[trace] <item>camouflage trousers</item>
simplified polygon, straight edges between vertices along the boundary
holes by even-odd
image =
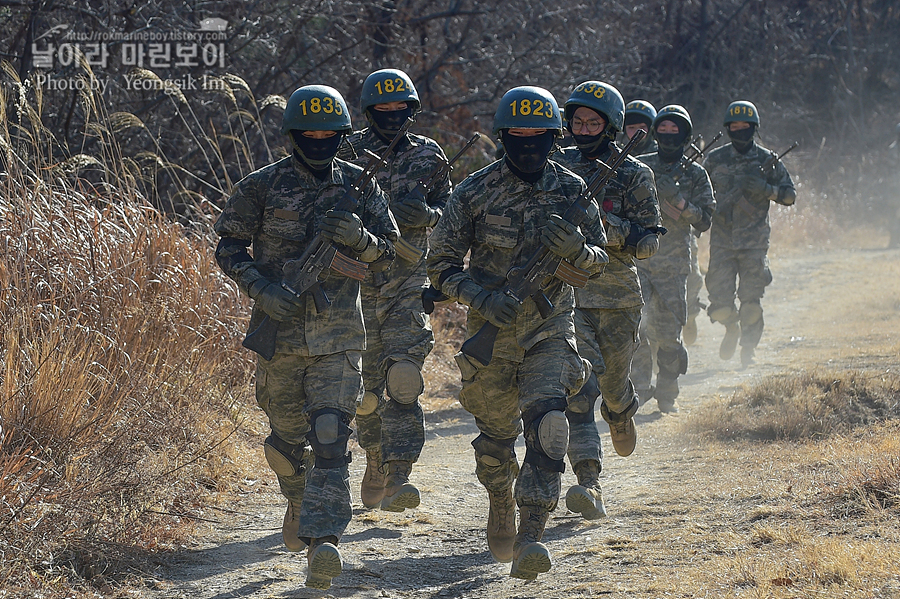
[[[488,460],[476,450],[476,477],[489,492],[501,492],[515,486],[514,495],[519,506],[530,505],[552,511],[557,505],[560,493],[561,474],[524,463],[519,471],[513,447],[517,438],[523,431],[522,413],[530,409],[538,408],[541,403],[565,406],[565,399],[579,390],[584,380],[584,365],[576,350],[575,340],[552,336],[539,342],[527,351],[521,363],[494,357],[489,365],[483,366],[460,353],[455,357],[461,372],[463,386],[459,396],[461,405],[475,417],[476,425],[483,434],[511,450],[507,460]]]
[[[575,308],[575,322],[579,354],[593,365],[595,369],[602,373],[597,379],[601,394],[602,401],[610,412],[623,413],[633,405],[636,395],[630,376],[633,356],[639,341],[638,333],[641,315],[641,305],[618,309]]]
[[[713,246],[710,250],[710,260],[706,278],[706,282],[710,303],[707,311],[711,316],[715,313],[729,309],[733,316],[723,322],[740,320],[739,312],[735,306],[735,298],[739,299],[741,304],[740,313],[748,313],[747,307],[754,304],[759,309],[758,318],[754,317],[752,322],[741,322],[741,338],[739,343],[743,346],[756,347],[762,335],[764,323],[761,313],[760,302],[766,288],[773,280],[767,258],[767,250],[736,250]]]
[[[688,316],[695,316],[699,314],[703,306],[700,300],[700,293],[704,283],[699,261],[699,250],[697,237],[692,233],[690,237],[691,241],[690,247],[691,253],[691,271],[687,278],[687,312]]]
[[[361,353],[355,350],[321,356],[303,356],[291,354],[277,354],[269,362],[260,357],[257,362],[256,391],[257,403],[267,415],[273,433],[286,443],[308,448],[307,434],[311,431],[309,414],[323,408],[336,409],[345,414],[348,423],[363,394]],[[309,470],[290,476],[278,476],[282,494],[291,501],[300,505],[300,537],[319,538],[332,535],[340,538],[352,517],[348,468],[346,464],[338,468],[322,469],[314,466]]]
[[[644,304],[642,311],[639,332],[640,341],[633,359],[631,378],[639,394],[650,389],[651,383],[654,357],[670,356],[674,357],[683,356],[687,353],[681,341],[681,334],[687,314],[686,291],[689,276],[676,273],[651,280],[648,276],[641,275],[641,287]]]
[[[364,297],[363,306],[366,330],[367,348],[363,353],[363,374],[365,389],[376,397],[377,407],[373,413],[356,415],[357,433],[360,446],[369,452],[381,447],[382,461],[417,461],[423,448],[425,439],[424,414],[419,399],[410,404],[400,404],[385,397],[385,382],[386,370],[393,362],[404,360],[414,363],[421,372],[425,359],[434,347],[434,338],[429,317],[422,309],[421,288],[404,289],[394,298]]]

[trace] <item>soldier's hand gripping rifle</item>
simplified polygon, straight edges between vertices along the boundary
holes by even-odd
[[[776,166],[781,159],[790,152],[799,146],[799,142],[795,141],[783,152],[779,155],[772,153],[769,157],[759,168],[763,177],[768,178],[774,171]]]
[[[332,303],[321,287],[319,278],[325,270],[331,269],[347,277],[360,281],[364,280],[368,268],[367,264],[347,256],[330,240],[318,231],[299,259],[287,261],[283,267],[282,287],[297,297],[301,297],[305,293],[311,294],[318,314],[326,310]],[[380,156],[370,152],[369,162],[348,190],[332,209],[338,211],[354,212],[367,186],[382,167],[398,142],[414,121],[409,117],[391,143]],[[277,335],[280,323],[266,314],[257,329],[248,334],[242,343],[243,346],[254,351],[266,359],[271,360],[275,353]]]
[[[454,165],[459,159],[466,152],[482,137],[477,131],[467,142],[449,161],[442,159],[437,167],[423,179],[418,180],[416,185],[407,195],[402,198],[402,203],[417,205],[421,207],[427,207],[426,196],[433,188],[436,183],[449,175]],[[425,251],[409,243],[401,237],[394,245],[398,257],[411,263],[416,264],[424,257]]]
[[[523,267],[511,268],[507,275],[507,284],[500,291],[522,304],[528,296],[535,302],[542,318],[548,318],[554,307],[543,291],[543,282],[549,277],[555,277],[575,287],[584,287],[589,277],[587,272],[572,265],[562,258],[553,253],[545,246],[541,245]],[[562,218],[576,227],[582,224],[587,216],[587,210],[596,194],[606,186],[615,174],[616,170],[634,148],[646,135],[645,131],[639,130],[610,165],[603,165],[576,201],[566,211]],[[462,344],[461,351],[466,355],[485,365],[489,364],[492,358],[494,344],[500,327],[490,322],[485,322],[475,335]]]
[[[759,166],[759,173],[765,183],[768,183],[768,179],[774,172],[777,165],[782,158],[794,149],[799,146],[799,142],[796,141],[780,154],[772,152],[763,164]],[[731,202],[735,196],[739,197],[733,205],[740,209],[750,217],[755,217],[759,211],[748,200],[742,187],[737,187],[728,197]]]
[[[698,135],[689,145],[689,151],[682,155],[681,159],[677,161],[664,172],[677,184],[687,171],[692,164],[700,161],[704,153],[710,149],[723,135],[721,131],[716,134],[712,140],[701,149],[698,144],[702,142],[702,135]],[[660,209],[676,222],[679,218],[684,207],[683,205],[681,210],[666,199],[660,198]],[[699,234],[695,229],[694,234],[699,237]]]

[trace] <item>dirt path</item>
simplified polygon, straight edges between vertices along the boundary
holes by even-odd
[[[600,423],[604,438],[604,494],[610,518],[589,524],[559,506],[549,522],[545,539],[555,559],[551,572],[530,583],[508,578],[509,565],[494,563],[487,551],[484,532],[488,498],[474,476],[473,453],[469,443],[478,434],[471,418],[461,408],[427,416],[427,445],[412,478],[424,495],[421,508],[401,514],[367,510],[355,503],[354,518],[341,544],[345,570],[327,593],[305,588],[305,555],[285,552],[279,535],[284,503],[270,474],[261,470],[260,481],[247,481],[243,494],[206,513],[220,522],[202,531],[195,544],[159,565],[149,595],[155,598],[223,599],[235,597],[462,598],[540,598],[604,597],[641,599],[666,595],[694,597],[693,589],[678,589],[695,563],[733,550],[733,522],[749,504],[765,501],[753,480],[740,488],[717,488],[707,483],[721,456],[710,456],[683,441],[678,424],[717,394],[729,395],[738,386],[777,372],[831,364],[864,368],[893,358],[868,351],[883,345],[895,329],[884,322],[898,312],[897,282],[900,277],[900,256],[896,251],[835,249],[771,257],[775,280],[764,301],[767,325],[755,366],[741,371],[738,358],[725,364],[718,357],[718,345],[723,329],[700,318],[698,342],[690,349],[690,372],[682,378],[681,413],[662,416],[652,401],[638,413],[639,446],[634,455],[626,459],[613,453],[605,424]],[[365,457],[357,446],[351,469],[352,488],[357,494]],[[575,482],[571,472],[564,473],[563,490]]]

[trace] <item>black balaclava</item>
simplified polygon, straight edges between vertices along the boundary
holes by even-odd
[[[737,131],[732,131],[727,127],[725,128],[733,146],[738,153],[743,154],[747,153],[754,144],[753,137],[756,130],[756,124],[751,123],[749,128],[742,129]]]
[[[390,143],[399,132],[401,128],[408,118],[412,116],[413,112],[413,107],[407,103],[406,109],[391,111],[379,111],[372,107],[366,110],[366,115],[371,126],[377,136],[386,143]]]
[[[291,130],[290,134],[294,155],[300,163],[319,179],[325,179],[330,172],[332,162],[344,137],[344,132],[339,132],[335,135],[322,139],[316,139],[303,136],[303,131],[297,130]]]
[[[685,144],[688,136],[688,132],[682,123],[678,123],[679,127],[679,133],[655,134],[658,146],[658,152],[660,157],[664,162],[673,163],[682,157]]]
[[[584,156],[590,159],[595,159],[607,152],[611,139],[605,131],[594,135],[577,135],[572,132],[572,136],[578,148]]]
[[[521,179],[532,184],[540,179],[555,141],[555,131],[549,130],[540,135],[525,137],[510,135],[508,129],[501,129],[500,133],[505,153],[505,161],[512,171]]]

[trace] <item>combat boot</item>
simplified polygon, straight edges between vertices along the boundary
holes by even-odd
[[[502,563],[510,563],[513,558],[513,546],[516,534],[516,503],[513,497],[511,488],[495,494],[489,491],[490,506],[487,527],[487,540],[490,551],[495,561]]]
[[[613,446],[618,455],[624,457],[629,457],[633,452],[636,445],[636,429],[633,417],[617,421],[609,422],[610,435]]]
[[[395,460],[387,462],[385,466],[387,470],[384,487],[384,497],[381,503],[381,510],[396,512],[401,512],[409,508],[414,508],[420,505],[420,491],[408,481],[412,468],[412,461]]]
[[[335,537],[325,537],[318,539],[312,539],[308,553],[308,573],[306,583],[307,587],[325,590],[329,589],[333,578],[339,575],[342,571],[342,561]]]
[[[381,461],[381,454],[380,449],[366,451],[366,468],[361,485],[360,497],[364,506],[371,509],[379,506],[384,496],[385,490],[385,479],[384,470]]]
[[[755,348],[750,346],[741,346],[741,360],[743,368],[748,368],[754,361],[755,352]]]
[[[693,345],[696,342],[698,331],[696,319],[697,317],[696,313],[688,316],[682,330],[682,336],[684,345],[689,346]]]
[[[535,506],[521,506],[519,516],[519,529],[515,539],[513,560],[509,576],[526,580],[535,580],[538,574],[548,572],[552,566],[552,560],[549,550],[544,544],[540,543],[549,514],[547,510],[541,509]]]
[[[738,322],[726,324],[726,332],[720,347],[719,353],[721,360],[730,360],[733,356],[737,346],[737,344],[741,334],[741,328]]]
[[[576,463],[573,467],[578,480],[578,485],[572,486],[566,494],[566,508],[573,513],[580,513],[585,520],[596,520],[607,516],[599,481],[600,463],[595,460],[584,460]]]
[[[284,517],[282,529],[283,541],[287,549],[292,552],[298,552],[306,547],[306,543],[298,537],[300,520],[299,518],[300,510],[300,505],[294,503],[289,500],[286,512]]]
[[[677,375],[673,376],[667,371],[660,369],[657,379],[656,392],[655,394],[660,412],[665,413],[674,413],[679,411],[675,401],[679,393],[678,379]]]

